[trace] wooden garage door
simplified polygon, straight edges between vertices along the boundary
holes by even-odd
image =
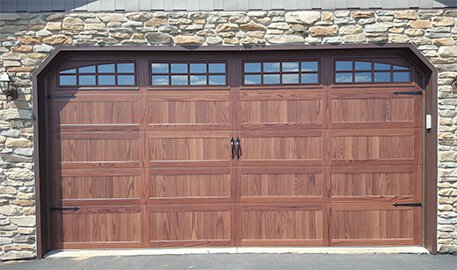
[[[421,245],[422,209],[414,204],[422,202],[422,100],[414,66],[399,57],[372,59],[345,56],[275,53],[267,61],[258,55],[246,53],[188,55],[183,53],[156,55],[113,56],[99,59],[82,54],[61,64],[51,78],[48,103],[51,174],[50,192],[52,248],[158,247],[163,246],[312,246],[339,245]]]

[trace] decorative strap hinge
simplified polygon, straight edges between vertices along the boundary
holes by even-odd
[[[422,203],[394,203],[393,206],[396,207],[422,207]]]
[[[51,210],[49,211],[77,211],[81,209],[78,207],[53,207],[49,209]]]
[[[421,95],[424,93],[421,91],[397,91],[392,93],[395,95]]]

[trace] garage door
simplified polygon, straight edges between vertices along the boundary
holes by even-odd
[[[353,53],[346,54],[295,52],[273,52],[261,55],[248,52],[212,53],[165,52],[160,54],[96,55],[76,54],[60,64],[49,81],[48,105],[51,176],[50,191],[52,248],[162,247],[199,246],[264,246],[419,245],[422,241],[422,111],[421,89],[416,82],[421,78],[414,65],[397,55],[379,57]]]

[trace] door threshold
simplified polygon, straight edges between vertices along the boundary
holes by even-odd
[[[144,249],[140,248],[136,249],[93,249],[55,250],[51,251],[44,257],[51,258],[66,258],[70,257],[75,258],[104,257],[102,256],[135,256],[158,255],[180,255],[203,254],[257,254],[261,253],[270,254],[354,254],[430,254],[428,250],[423,247],[418,246],[398,247],[393,247],[229,247],[201,248],[197,247],[193,248],[150,248]]]

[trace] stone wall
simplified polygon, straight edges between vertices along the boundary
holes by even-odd
[[[439,190],[438,242],[441,252],[457,252],[457,95],[450,86],[457,74],[457,9],[447,10],[417,10],[334,11],[311,11],[289,12],[278,11],[226,12],[165,12],[104,13],[0,14],[0,72],[6,70],[12,75],[16,86],[19,90],[19,98],[13,102],[6,102],[4,95],[0,95],[0,260],[34,257],[36,248],[32,131],[31,73],[56,46],[73,45],[85,46],[124,45],[201,45],[205,46],[259,44],[329,44],[385,42],[396,43],[412,43],[435,64],[439,71]]]

